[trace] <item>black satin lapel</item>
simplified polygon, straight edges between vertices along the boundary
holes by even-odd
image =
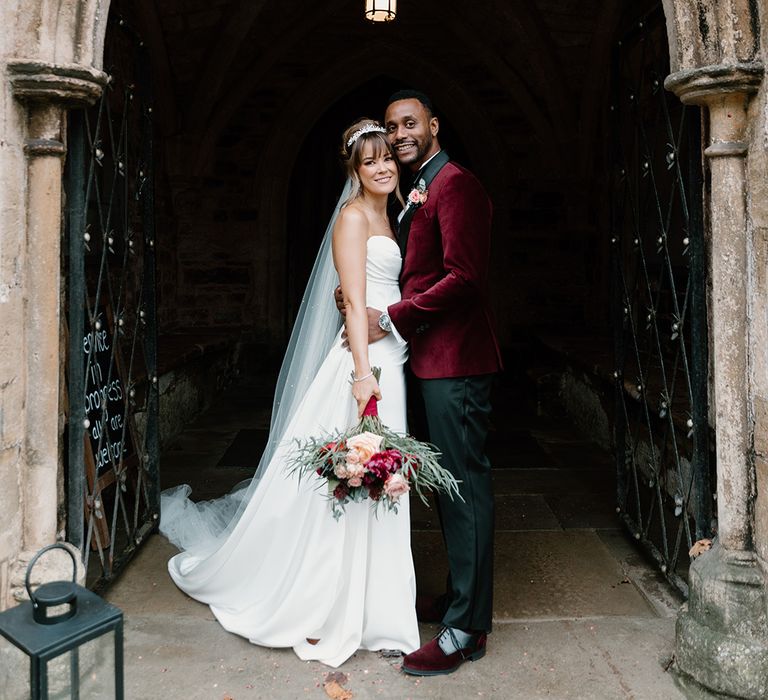
[[[424,181],[424,187],[428,188],[434,178],[438,173],[449,161],[449,157],[446,151],[442,150],[421,170],[415,176],[412,188],[417,186],[420,181]],[[397,235],[402,257],[405,258],[408,238],[412,219],[419,207],[408,205],[397,228]]]
[[[417,209],[416,207],[407,207],[399,224],[397,229],[398,243],[400,247],[402,257],[404,258],[406,250],[408,237],[410,229],[411,222]]]

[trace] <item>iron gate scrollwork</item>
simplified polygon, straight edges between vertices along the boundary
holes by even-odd
[[[65,187],[67,199],[67,324],[69,336],[68,371],[68,539],[82,549],[89,587],[100,587],[110,581],[157,524],[159,509],[158,448],[158,392],[156,334],[152,108],[148,64],[141,40],[124,20],[111,15],[105,48],[105,67],[110,79],[97,106],[70,112]]]
[[[618,44],[614,55],[611,113],[613,131],[611,244],[614,273],[613,307],[616,397],[615,432],[618,510],[630,531],[655,560],[668,579],[686,595],[689,550],[695,540],[712,536],[714,490],[707,402],[708,375],[705,244],[702,205],[701,117],[699,108],[685,106],[662,86],[670,65],[663,11],[660,7],[636,23]]]

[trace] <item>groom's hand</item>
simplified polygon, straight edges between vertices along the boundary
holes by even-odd
[[[384,337],[388,334],[380,328],[378,322],[382,312],[376,309],[367,306],[368,322],[369,327],[368,334],[368,340],[369,344],[376,342]],[[342,333],[343,347],[348,348],[348,340],[346,328]]]
[[[369,325],[368,336],[369,344],[380,340],[388,334],[379,326],[379,320],[383,312],[373,308],[369,307],[367,308],[368,318],[368,327]]]
[[[334,291],[334,299],[338,310],[342,316],[346,317],[346,308],[344,305],[344,299],[340,284],[339,284]]]

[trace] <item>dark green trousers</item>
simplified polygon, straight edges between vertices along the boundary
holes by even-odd
[[[494,507],[490,464],[484,453],[490,413],[490,393],[494,374],[470,377],[419,380],[430,441],[442,452],[441,464],[461,482],[460,489],[464,501],[442,494],[438,496],[440,516],[450,569],[447,611],[443,619],[444,624],[467,631],[490,631],[492,618]]]

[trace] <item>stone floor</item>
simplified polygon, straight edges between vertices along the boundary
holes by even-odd
[[[496,698],[530,700],[537,698],[684,698],[669,667],[673,650],[675,613],[681,602],[620,529],[614,510],[614,484],[610,457],[580,437],[564,419],[540,416],[524,383],[507,378],[497,392],[496,405],[506,407],[496,412],[488,449],[494,467],[497,507],[495,597],[495,625],[486,658],[447,677],[418,679],[400,673],[400,660],[360,651],[340,669],[352,698]],[[326,698],[323,685],[330,670],[317,663],[301,662],[290,650],[262,649],[222,630],[206,607],[186,597],[169,581],[164,564],[175,550],[161,536],[152,537],[107,597],[126,612],[126,693],[131,700],[162,698],[243,700],[247,698]],[[269,419],[270,381],[265,378],[238,382],[166,449],[161,464],[164,488],[182,482],[191,482],[198,498],[214,497],[247,475],[258,457]],[[419,502],[413,502],[413,548],[420,591],[438,593],[445,576],[445,561],[436,514]],[[438,628],[424,624],[421,637],[426,641]]]

